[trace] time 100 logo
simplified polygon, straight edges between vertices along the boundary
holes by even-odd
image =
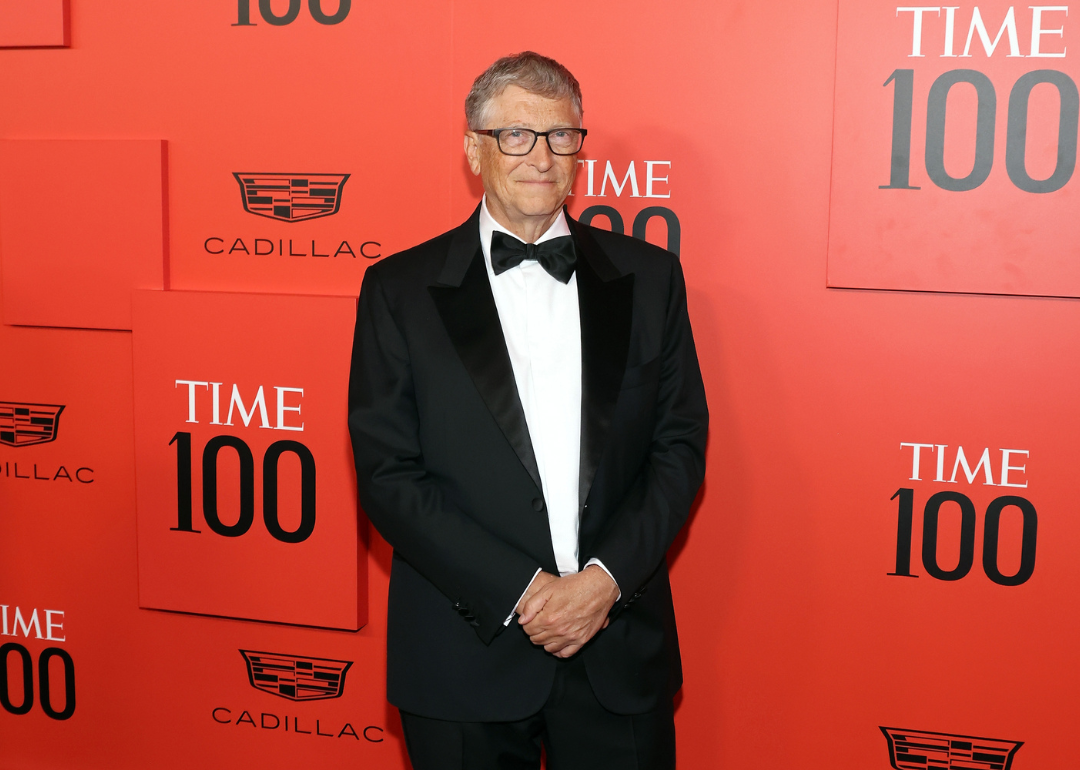
[[[264,22],[274,26],[287,26],[296,20],[301,10],[301,0],[289,0],[283,13],[276,14],[271,0],[258,0],[258,11]],[[323,8],[323,0],[306,0],[310,16],[318,23],[324,25],[336,25],[345,20],[351,9],[351,0],[338,0],[337,10],[332,13],[326,13]],[[254,26],[257,24],[251,20],[251,0],[237,0],[237,21],[231,26]]]
[[[983,571],[992,582],[1004,586],[1018,586],[1027,582],[1035,571],[1038,527],[1038,513],[1028,498],[1016,495],[1003,495],[990,502],[984,514],[982,557]],[[956,581],[967,577],[974,564],[978,513],[971,498],[957,490],[935,492],[928,498],[923,509],[921,556],[923,566],[929,576],[942,581]],[[901,448],[912,448],[912,481],[921,481],[923,449],[929,449],[936,457],[936,473],[932,482],[956,484],[960,469],[969,484],[973,484],[982,471],[985,486],[1027,488],[1027,465],[1013,465],[1014,457],[1030,457],[1030,451],[1021,449],[1001,449],[1000,479],[994,479],[989,448],[984,449],[973,470],[962,445],[957,447],[951,478],[946,478],[945,451],[949,445],[903,442]],[[919,577],[911,572],[911,558],[915,504],[915,488],[902,486],[889,499],[897,501],[897,526],[895,567],[890,576]],[[956,505],[960,514],[959,551],[956,567],[947,570],[938,563],[939,523],[944,505]],[[1006,511],[1020,516],[1019,564],[1012,574],[1003,573],[999,563],[1001,520]]]
[[[316,463],[313,453],[305,444],[290,439],[273,442],[264,452],[262,460],[263,518],[268,533],[278,541],[292,544],[304,542],[312,535],[316,522]],[[240,537],[249,531],[255,519],[255,459],[250,446],[241,438],[228,434],[212,436],[201,449],[202,487],[202,518],[214,533],[224,537]],[[271,424],[268,414],[264,386],[260,385],[248,408],[237,385],[233,384],[227,414],[222,422],[221,382],[177,379],[174,387],[186,386],[188,401],[187,423],[198,424],[196,392],[200,387],[212,392],[212,425],[234,426],[234,409],[246,429],[258,417],[258,428],[302,432],[305,424],[288,424],[286,412],[299,417],[303,405],[286,403],[288,396],[303,398],[304,388],[272,386],[277,395],[276,425]],[[194,527],[193,494],[193,436],[189,431],[177,431],[168,442],[176,450],[177,524],[171,531],[201,533]],[[283,529],[279,518],[279,461],[285,453],[293,454],[300,464],[300,492],[301,512],[300,523],[294,531]],[[239,517],[235,523],[227,524],[220,517],[218,507],[218,459],[223,448],[235,452],[239,465]]]

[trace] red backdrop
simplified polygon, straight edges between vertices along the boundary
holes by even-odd
[[[358,549],[336,541],[324,557],[343,585],[297,583],[322,531],[345,531],[355,490],[340,475],[344,414],[326,406],[342,389],[352,298],[369,263],[457,225],[480,197],[461,152],[462,103],[472,78],[499,55],[531,47],[563,61],[582,81],[589,132],[570,211],[680,252],[712,416],[706,484],[690,524],[669,555],[687,679],[677,709],[680,767],[857,767],[1061,767],[1071,761],[1080,623],[1073,612],[1080,531],[1072,504],[1080,321],[1072,298],[1075,293],[1075,179],[1053,190],[1023,191],[1008,156],[1014,86],[1027,72],[1055,70],[1071,81],[1071,16],[1044,10],[1039,51],[1069,55],[1032,58],[1032,10],[1015,6],[1016,54],[1004,3],[959,6],[952,15],[955,62],[944,56],[949,10],[921,11],[922,57],[911,57],[916,13],[875,1],[544,3],[513,19],[480,2],[223,1],[188,3],[45,1],[0,3],[0,260],[3,270],[0,388],[0,736],[4,767],[186,768],[194,765],[284,767],[316,763],[406,767],[399,722],[384,698],[385,604],[390,548],[362,522]],[[1031,89],[1024,169],[1035,182],[1048,179],[1077,146],[1069,91],[1045,79]],[[303,462],[296,446],[279,455],[277,531],[265,511],[266,453],[283,439],[305,444],[318,468],[315,534],[294,545],[275,534],[303,532]],[[190,391],[176,380],[200,381],[191,474],[191,531],[178,524],[183,472],[169,437],[186,430]],[[908,189],[896,188],[898,87],[895,71],[912,70]],[[204,445],[221,435],[217,481],[221,533],[206,523]],[[929,150],[932,84],[953,69],[966,73],[934,103],[942,114],[943,176]],[[211,382],[221,382],[222,414],[234,383],[250,423],[209,427]],[[139,312],[168,301],[147,290],[184,293],[184,313]],[[44,140],[78,140],[90,148],[74,163]],[[238,533],[246,483],[252,487],[252,526]],[[949,190],[984,166],[985,184]],[[290,356],[325,362],[311,377]],[[267,427],[252,399],[263,385]],[[979,72],[997,96],[989,119],[985,86]],[[310,307],[301,324],[282,314]],[[145,305],[122,305],[136,288]],[[213,586],[204,603],[190,587]],[[162,141],[162,164],[146,159]]]

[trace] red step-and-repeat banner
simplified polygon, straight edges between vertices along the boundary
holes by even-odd
[[[1065,5],[902,6],[880,0],[550,2],[525,9],[466,0],[203,0],[185,3],[85,0],[0,0],[0,738],[3,768],[407,767],[399,720],[385,700],[385,605],[391,551],[358,510],[344,410],[355,301],[366,266],[462,222],[482,194],[462,155],[463,101],[473,78],[498,56],[530,48],[560,59],[581,79],[588,131],[569,208],[578,218],[660,244],[681,256],[712,417],[706,484],[686,530],[669,554],[687,682],[677,700],[679,766],[1019,770],[1069,766],[1075,754],[1080,528],[1074,505],[1080,419],[1080,240],[1076,173],[1079,103],[1075,9]]]

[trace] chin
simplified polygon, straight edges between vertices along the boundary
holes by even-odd
[[[546,197],[543,199],[533,199],[517,202],[517,208],[523,215],[530,216],[541,216],[550,214],[560,208],[562,200],[554,197]]]

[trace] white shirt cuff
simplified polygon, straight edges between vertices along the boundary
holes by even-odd
[[[536,570],[536,571],[523,592],[514,606],[514,610],[510,614],[504,622],[504,627],[509,625],[509,624],[516,614],[516,608],[530,588],[532,583],[540,572],[542,572],[542,566]]]
[[[600,560],[596,558],[591,558],[586,564],[585,566],[596,565],[605,571],[618,588],[619,588],[618,583],[612,574]],[[616,601],[617,602],[621,597],[621,588]]]

